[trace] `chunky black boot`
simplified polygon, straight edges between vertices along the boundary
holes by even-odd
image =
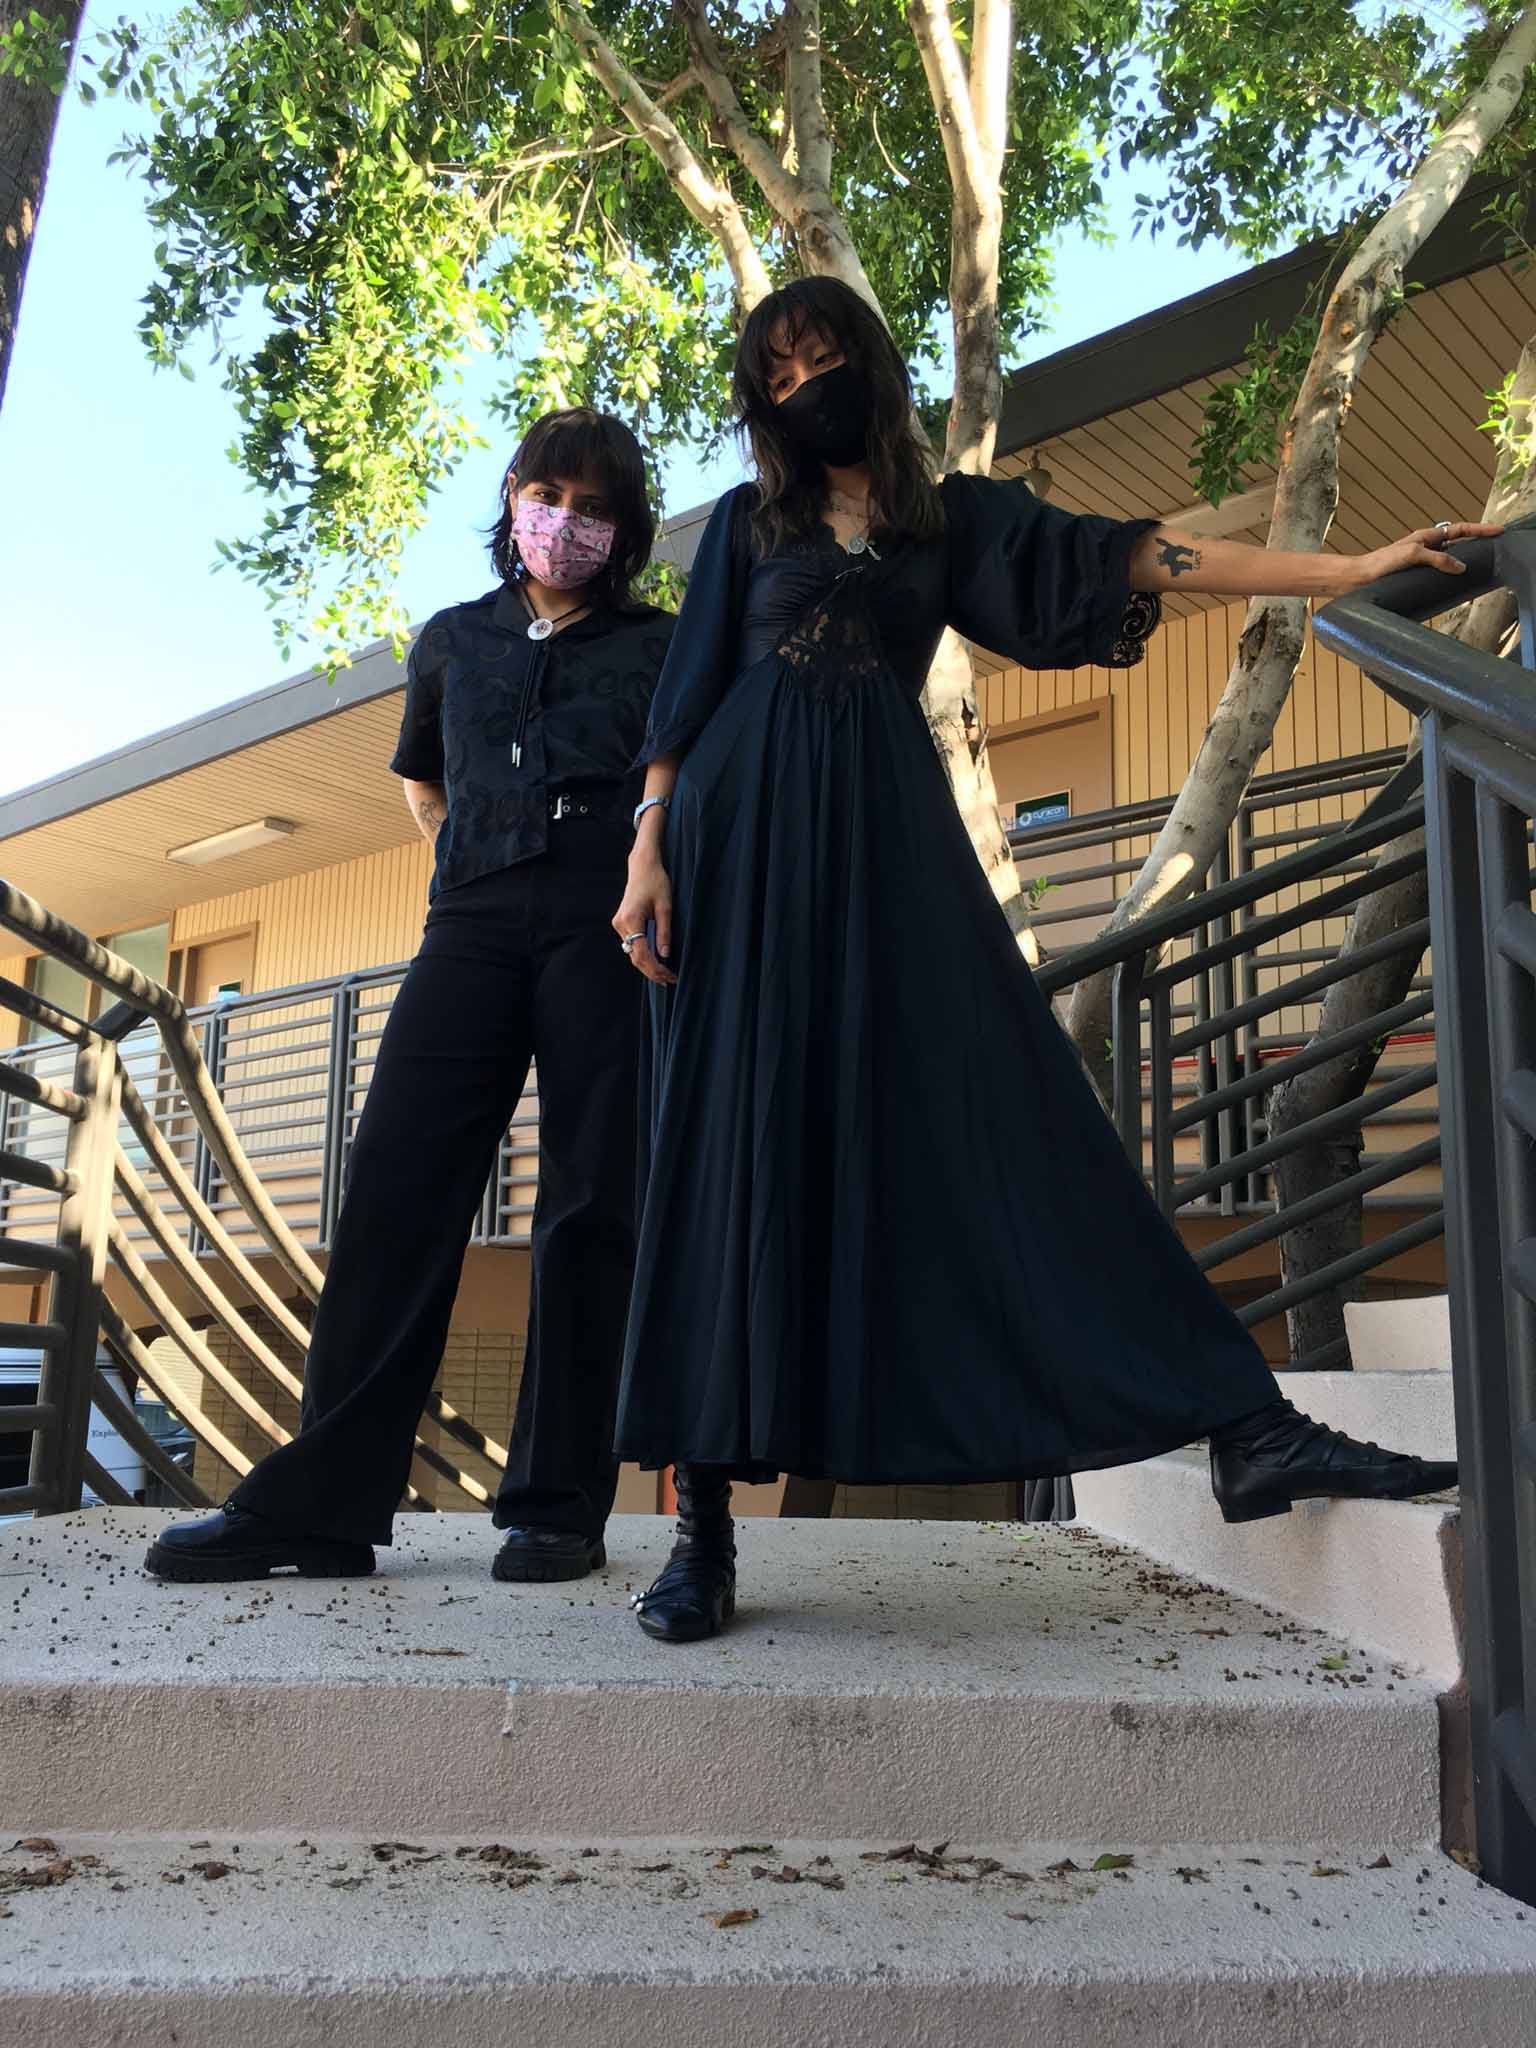
[[[1456,1462],[1423,1459],[1350,1438],[1303,1415],[1288,1401],[1282,1399],[1210,1435],[1210,1463],[1213,1492],[1227,1523],[1244,1522],[1287,1513],[1295,1500],[1313,1498],[1400,1500],[1455,1487],[1459,1475]]]
[[[577,1580],[606,1565],[606,1552],[603,1537],[590,1538],[574,1531],[555,1530],[531,1525],[510,1526],[492,1566],[492,1577],[503,1583],[550,1583]]]
[[[334,1577],[372,1574],[376,1566],[372,1546],[354,1540],[312,1535],[292,1530],[261,1515],[230,1503],[206,1519],[167,1527],[147,1551],[145,1569],[159,1577],[180,1582],[223,1582],[263,1578],[273,1570],[294,1567],[301,1577]]]
[[[656,1640],[680,1643],[697,1641],[717,1634],[735,1613],[735,1545],[729,1505],[732,1487],[718,1467],[678,1465],[675,1475],[678,1506],[676,1541],[669,1561],[647,1592],[633,1596],[631,1602],[641,1629]]]

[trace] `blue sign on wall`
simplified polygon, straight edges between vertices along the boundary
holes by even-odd
[[[1058,793],[1015,803],[1012,828],[1016,830],[1063,822],[1071,818],[1070,792],[1064,791]]]

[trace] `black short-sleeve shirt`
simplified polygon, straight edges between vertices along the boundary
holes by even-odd
[[[406,779],[444,784],[448,815],[437,837],[434,891],[540,856],[548,844],[550,796],[569,789],[610,789],[619,810],[627,793],[638,802],[643,776],[634,766],[644,738],[651,699],[676,620],[655,607],[599,608],[540,642],[528,639],[529,613],[520,594],[505,585],[479,599],[450,607],[431,618],[409,651],[403,724],[390,769]]]

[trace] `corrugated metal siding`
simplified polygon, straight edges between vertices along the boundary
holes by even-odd
[[[178,948],[253,926],[257,932],[253,990],[276,988],[407,959],[416,949],[425,912],[432,853],[423,839],[413,843],[183,908],[175,914],[172,943]]]

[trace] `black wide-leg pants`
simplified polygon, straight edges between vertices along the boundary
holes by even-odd
[[[301,1433],[263,1459],[234,1491],[233,1502],[305,1531],[386,1545],[408,1477],[414,1432],[441,1359],[470,1230],[502,1137],[535,1059],[540,1094],[540,1177],[532,1235],[532,1306],[520,1396],[494,1519],[498,1527],[524,1523],[596,1536],[615,1498],[614,1419],[635,1240],[637,1051],[641,986],[609,924],[623,889],[629,835],[603,819],[577,816],[551,823],[547,855],[440,893],[386,1023],[355,1141],[307,1361]]]

